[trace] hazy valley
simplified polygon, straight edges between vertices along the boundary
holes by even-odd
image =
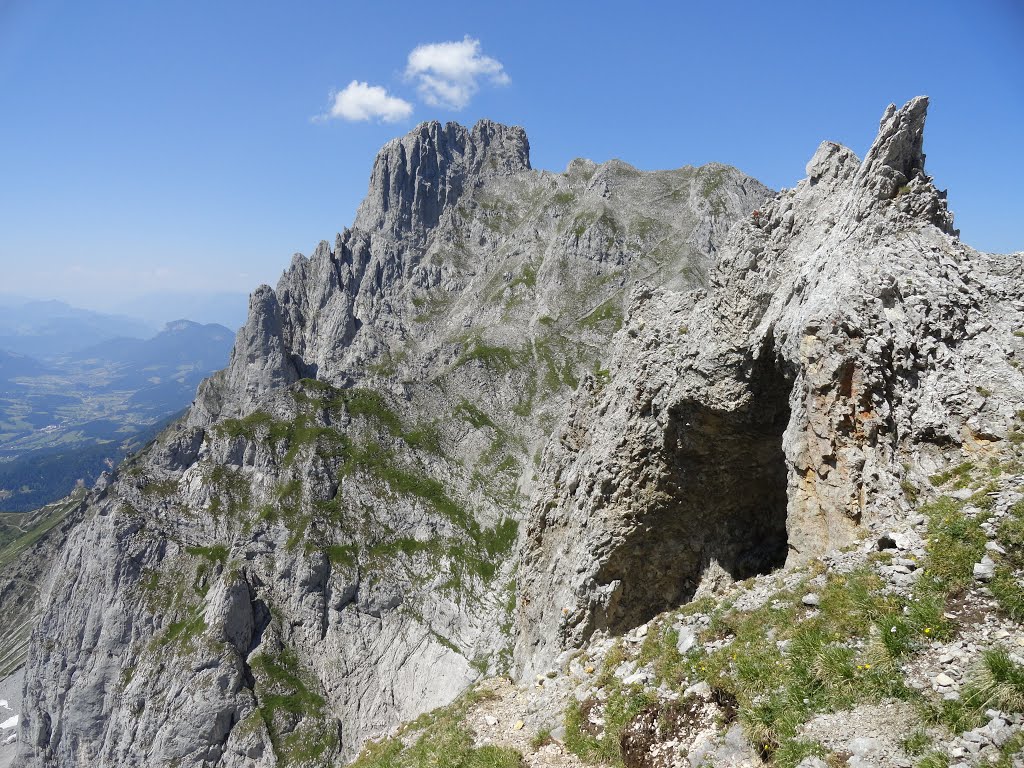
[[[199,382],[227,361],[234,333],[220,325],[202,325],[186,321],[171,323],[154,336],[143,322],[81,310],[54,302],[37,302],[0,308],[0,511],[27,511],[62,497],[81,479],[90,485],[104,469],[110,469],[124,457],[153,438],[166,421],[190,403]]]

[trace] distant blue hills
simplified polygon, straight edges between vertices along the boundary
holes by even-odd
[[[12,305],[0,305],[0,350],[18,353],[41,359],[63,355],[115,337],[148,338],[158,330],[142,321],[124,315],[109,315],[75,307],[59,301],[28,301]]]
[[[236,333],[221,324],[175,320],[156,333],[148,324],[127,316],[102,314],[55,301],[14,302],[7,298],[7,305],[0,306],[0,511],[28,511],[66,495],[78,481],[91,484],[102,471],[142,445],[171,418],[189,405],[201,380],[227,364]]]

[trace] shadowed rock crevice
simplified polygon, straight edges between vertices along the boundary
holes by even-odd
[[[904,522],[956,445],[981,456],[1009,437],[1021,373],[1009,356],[1018,310],[998,287],[1006,258],[977,253],[957,241],[945,198],[924,172],[923,133],[927,99],[887,109],[876,138],[862,163],[847,149],[826,141],[812,157],[806,179],[779,194],[729,231],[703,294],[689,307],[690,295],[663,289],[637,290],[606,358],[607,384],[578,394],[558,442],[549,443],[542,468],[550,490],[536,496],[521,565],[516,660],[525,677],[542,671],[602,628],[615,634],[721,584],[781,565],[799,566],[827,553],[853,546],[861,536]]]
[[[702,285],[729,228],[766,199],[770,190],[726,165],[643,173],[621,162],[575,164],[565,175],[531,171],[525,132],[484,121],[472,129],[427,123],[382,150],[356,223],[307,257],[297,253],[275,288],[257,289],[228,369],[206,380],[184,424],[176,425],[102,493],[89,495],[87,520],[53,569],[63,577],[47,601],[36,653],[28,661],[33,685],[23,710],[40,735],[25,747],[27,764],[74,763],[84,753],[109,766],[215,763],[221,768],[269,768],[272,764],[333,765],[354,758],[364,742],[455,698],[480,674],[504,669],[511,611],[507,589],[528,497],[537,488],[530,461],[541,456],[580,379],[594,372],[621,322],[629,286],[638,278],[687,292]]]
[[[767,365],[756,371],[750,385],[755,394],[734,410],[718,409],[696,400],[683,400],[671,408],[661,451],[665,463],[652,501],[599,572],[597,582],[611,587],[607,609],[598,627],[618,635],[664,611],[692,599],[703,581],[714,582],[725,575],[740,580],[784,566],[787,555],[787,467],[781,441],[790,416],[788,401],[792,382],[775,366]]]

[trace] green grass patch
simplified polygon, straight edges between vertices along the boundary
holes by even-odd
[[[1024,588],[1022,584],[1024,568],[1024,501],[1019,501],[1011,507],[1007,516],[1003,518],[997,531],[997,539],[1006,552],[1003,556],[994,555],[997,565],[994,579],[989,586],[1005,613],[1016,622],[1024,622]]]
[[[421,424],[407,426],[381,393],[364,388],[338,389],[319,381],[304,378],[292,392],[299,412],[292,421],[278,420],[263,412],[256,412],[242,419],[227,419],[216,426],[218,434],[230,438],[243,438],[250,442],[260,442],[284,451],[283,460],[285,465],[292,465],[304,449],[311,448],[319,456],[326,459],[344,457],[351,448],[351,439],[334,424],[346,412],[350,417],[365,419],[390,436],[404,441],[411,447],[437,454],[441,450],[439,433],[433,425]]]
[[[259,685],[264,686],[273,692],[261,696],[261,706],[273,712],[279,710],[301,716],[307,713],[318,713],[324,708],[325,702],[321,694],[314,690],[307,675],[303,673],[297,656],[293,649],[284,647],[276,653],[263,652],[252,660],[251,667]]]
[[[157,566],[145,569],[139,582],[140,596],[147,611],[155,616],[163,616],[166,620],[161,629],[156,632],[149,645],[150,650],[169,649],[187,654],[193,652],[206,630],[205,614],[206,598],[220,571],[215,566],[223,567],[227,559],[227,549],[219,546],[206,547],[186,547],[183,554],[166,559]]]
[[[186,547],[186,552],[194,556],[199,557],[222,566],[226,563],[229,552],[228,548],[223,545],[214,545],[212,546],[192,546]]]
[[[972,472],[975,466],[972,462],[968,461],[962,463],[943,472],[932,475],[929,479],[933,486],[938,487],[955,480],[955,487],[960,488],[965,487],[970,482]]]
[[[949,768],[950,764],[950,759],[945,752],[933,751],[922,757],[919,761],[915,763],[915,768]]]
[[[528,263],[523,265],[521,272],[508,284],[508,289],[512,290],[521,285],[527,288],[532,289],[536,287],[537,277],[537,269],[532,265]]]
[[[349,568],[354,567],[358,562],[358,554],[359,550],[358,545],[352,544],[335,544],[325,546],[323,550],[332,566],[338,567]]]
[[[507,517],[493,526],[482,530],[479,539],[483,550],[489,558],[496,559],[510,552],[518,537],[518,521]]]
[[[1018,758],[1024,755],[1024,732],[1018,732],[1007,741],[1000,750],[999,756],[997,760],[994,764],[995,768],[1011,768],[1015,765],[1014,758]]]
[[[1024,569],[1024,500],[1018,502],[1011,507],[1007,516],[1001,521],[997,534],[998,539],[1007,551],[1006,560],[1009,566],[1015,569]]]
[[[1009,713],[1024,712],[1024,666],[1015,663],[1004,648],[991,648],[982,652],[981,661],[975,673],[963,693],[961,701],[981,714],[990,708]]]
[[[468,709],[481,695],[472,691],[452,705],[426,714],[413,723],[404,727],[398,736],[368,744],[349,768],[520,768],[523,756],[515,750],[489,745],[474,748],[472,735],[463,724]]]
[[[928,519],[928,539],[927,548],[929,555],[926,572],[927,580],[937,588],[947,591],[964,589],[973,582],[973,565],[984,556],[987,538],[978,521],[963,515],[963,503],[949,497],[942,497],[936,502],[921,507]]]
[[[717,217],[725,213],[726,204],[721,194],[728,172],[726,168],[715,168],[713,169],[702,169],[698,175],[699,191],[700,195],[710,203],[712,215]]]
[[[456,362],[456,366],[461,366],[473,362],[478,362],[488,369],[497,373],[504,373],[515,369],[520,366],[523,361],[520,353],[513,349],[502,346],[489,344],[478,338],[473,338],[466,341],[466,346]]]
[[[624,729],[634,717],[647,708],[657,703],[657,695],[638,686],[624,687],[620,684],[610,686],[607,699],[601,704],[604,726],[598,730],[591,724],[589,715],[592,708],[599,705],[594,699],[571,704],[565,716],[565,744],[567,748],[586,762],[623,766],[620,750],[620,740]]]
[[[146,497],[166,498],[175,494],[178,489],[178,483],[177,479],[172,478],[160,481],[153,481],[143,485],[140,489],[141,494]]]
[[[162,646],[176,645],[186,648],[190,647],[191,643],[199,638],[206,629],[206,625],[204,612],[199,608],[190,615],[169,624],[165,632],[158,638]]]
[[[283,765],[311,764],[318,765],[330,765],[338,747],[338,726],[328,712],[325,700],[313,675],[304,669],[294,649],[284,646],[275,653],[265,651],[256,656],[250,664],[256,682],[255,689],[259,711],[269,733],[275,754]]]
[[[721,188],[724,182],[726,175],[726,169],[722,168],[705,169],[700,170],[698,177],[700,184],[699,191],[702,197],[709,198],[716,194]]]
[[[475,526],[469,533],[468,540],[450,539],[444,543],[444,554],[450,562],[449,579],[444,587],[459,593],[465,593],[468,588],[467,577],[474,577],[486,584],[493,580],[500,564],[508,554],[517,539],[518,531],[518,523],[512,519],[504,519],[490,528],[482,528]]]
[[[211,491],[210,511],[216,519],[223,511],[231,518],[249,513],[251,506],[251,488],[248,478],[238,469],[233,469],[221,464],[215,464],[205,469],[206,482]]]
[[[578,324],[580,327],[590,329],[595,328],[604,323],[610,323],[613,328],[617,331],[622,327],[623,317],[621,306],[619,301],[615,299],[609,299],[601,304],[595,309],[581,319]]]
[[[453,410],[453,416],[464,421],[477,429],[488,427],[494,429],[498,428],[495,423],[488,414],[464,398],[457,404]]]
[[[929,719],[933,724],[943,725],[954,733],[959,733],[979,727],[988,721],[985,710],[996,709],[1006,712],[1018,712],[1024,709],[1024,667],[1015,663],[1003,648],[990,648],[982,652],[980,662],[975,666],[961,692],[961,699],[954,701],[941,701],[930,706]]]
[[[924,754],[932,744],[933,738],[922,728],[917,728],[902,740],[901,745],[905,752],[910,756],[919,756]]]
[[[422,552],[432,551],[434,544],[430,541],[423,541],[410,537],[398,537],[377,542],[368,548],[369,558],[390,560],[400,554],[410,557]]]
[[[595,223],[596,219],[595,215],[591,212],[584,212],[576,215],[571,225],[571,230],[574,236],[577,240],[582,237],[585,232]]]
[[[901,489],[903,492],[905,497],[910,504],[916,505],[920,496],[920,491],[916,485],[906,479],[902,479],[900,485]]]
[[[549,391],[554,392],[566,386],[575,391],[579,382],[575,372],[575,360],[570,354],[570,343],[561,337],[555,336],[534,339],[533,349],[540,366],[541,380],[545,388]]]
[[[415,308],[420,310],[414,317],[414,321],[418,323],[429,323],[443,318],[452,306],[454,298],[450,295],[434,293],[426,297],[413,297],[412,302]],[[393,356],[389,355],[383,362],[384,366],[381,370],[392,376],[400,363],[404,362],[407,353],[404,349],[402,354]]]
[[[396,494],[415,497],[430,505],[455,525],[465,530],[472,526],[472,517],[466,509],[449,495],[444,485],[435,479],[403,467],[397,455],[373,440],[352,449],[342,469],[343,476],[361,472],[369,474],[388,486]]]

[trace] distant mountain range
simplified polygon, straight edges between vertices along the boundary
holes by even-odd
[[[164,392],[173,398],[173,403],[167,403],[179,409],[189,402],[199,382],[207,375],[225,364],[234,340],[234,332],[219,324],[201,324],[186,320],[179,320],[168,324],[165,329],[151,339],[118,338],[105,341],[71,355],[67,364],[79,370],[102,370],[112,376],[105,388],[109,390],[137,389],[136,398],[151,393],[155,396],[148,399],[155,403],[156,392]]]
[[[0,303],[0,349],[44,359],[67,354],[116,337],[129,337],[144,338],[153,336],[157,328],[141,321],[124,315],[109,315],[75,307],[59,301],[20,301],[8,299],[8,303]]]
[[[248,301],[248,294],[243,292],[228,292],[187,294],[183,293],[168,292],[166,293],[152,293],[114,304],[111,308],[113,312],[139,318],[146,322],[159,327],[173,318],[186,317],[198,322],[219,324],[235,329],[244,324],[247,315]]]
[[[248,303],[247,294],[238,292],[198,293],[194,294],[168,292],[149,294],[110,304],[106,311],[81,308],[56,300],[40,300],[0,292],[0,350],[17,352],[41,359],[69,354],[115,338],[143,339],[152,337],[167,324],[179,318],[187,318],[202,324],[219,324],[235,330],[245,322]]]
[[[18,378],[39,376],[51,371],[47,366],[34,359],[24,355],[0,349],[0,388]]]
[[[13,343],[13,349],[0,347],[0,511],[19,511],[38,507],[68,493],[79,479],[90,484],[110,463],[115,463],[149,439],[162,424],[190,403],[200,381],[227,363],[235,333],[223,325],[177,320],[149,339],[128,335],[145,330],[145,325],[130,318],[81,310],[59,302],[31,302],[16,308],[0,308],[0,345]],[[34,347],[41,360],[24,353]]]

